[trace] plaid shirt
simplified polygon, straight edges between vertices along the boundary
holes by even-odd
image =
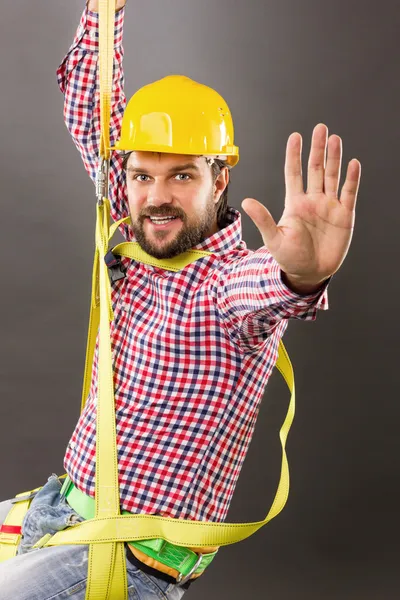
[[[121,507],[128,511],[199,520],[224,521],[252,437],[263,393],[276,361],[278,345],[290,318],[314,320],[318,309],[327,309],[326,285],[315,295],[301,296],[288,289],[282,281],[279,266],[265,247],[249,250],[241,236],[241,213],[229,206],[227,226],[194,247],[213,253],[175,273],[124,258],[126,277],[114,283],[112,289],[114,320],[111,324]],[[64,111],[65,121],[90,175],[94,180],[97,164],[100,123],[98,77],[98,15],[85,9],[73,44],[58,70],[58,83],[65,97]],[[64,467],[78,488],[93,497],[95,493],[95,451],[98,354],[96,348],[89,396],[66,450]],[[114,88],[110,142],[117,141],[126,100],[123,92],[122,33],[124,14],[123,9],[116,14],[115,35]],[[114,153],[111,169],[110,198],[114,220],[128,214],[125,175],[120,154]],[[135,240],[129,227],[125,226],[123,232],[127,240]]]

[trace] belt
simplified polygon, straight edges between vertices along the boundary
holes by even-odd
[[[179,573],[175,581],[171,576],[172,581],[181,586],[188,582],[193,576],[199,576],[211,562],[219,550],[205,554],[197,553],[190,549],[185,547],[178,546],[160,538],[128,542],[129,546],[132,546],[145,554],[151,558],[175,570]],[[61,496],[64,496],[68,503],[74,511],[86,520],[91,519],[95,517],[95,499],[83,493],[76,487],[68,476],[67,476],[60,491]],[[132,514],[128,511],[122,510],[120,514]],[[157,571],[157,576],[161,572]]]

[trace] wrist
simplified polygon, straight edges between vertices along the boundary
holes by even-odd
[[[300,295],[309,295],[317,292],[329,278],[329,277],[324,278],[319,280],[314,280],[306,279],[300,276],[288,274],[282,271],[282,280],[286,286],[294,292]]]

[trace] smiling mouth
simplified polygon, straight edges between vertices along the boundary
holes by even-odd
[[[176,221],[180,221],[182,220],[178,217],[172,217],[158,218],[146,217],[146,221],[149,221],[154,228],[159,229],[163,229],[167,228],[173,223]]]

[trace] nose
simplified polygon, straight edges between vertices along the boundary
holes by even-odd
[[[148,204],[153,206],[158,207],[164,204],[170,204],[173,200],[172,195],[168,189],[166,184],[161,181],[155,180],[153,184],[150,187],[148,194],[147,200]]]

